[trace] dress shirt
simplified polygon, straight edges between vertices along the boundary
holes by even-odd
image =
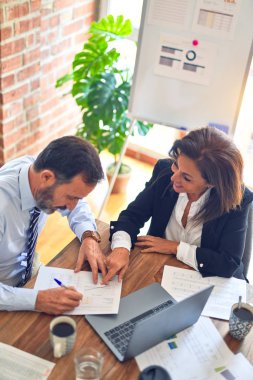
[[[180,193],[177,201],[165,231],[165,238],[168,240],[178,241],[180,243],[177,249],[177,259],[192,267],[198,271],[198,267],[196,257],[196,248],[200,246],[202,231],[203,227],[203,223],[196,225],[193,220],[194,214],[195,216],[206,201],[210,194],[210,190],[207,190],[198,200],[192,203],[188,215],[186,227],[184,228],[181,221],[185,209],[189,199],[186,193]],[[113,234],[111,247],[112,249],[122,247],[127,248],[130,252],[131,246],[131,239],[129,234],[124,231],[118,231]]]
[[[33,289],[26,289],[14,287],[18,284],[26,268],[20,264],[24,257],[30,220],[30,210],[36,206],[30,187],[28,175],[29,168],[36,159],[31,156],[25,156],[9,162],[0,168],[0,310],[34,310],[38,291]],[[70,227],[80,241],[84,231],[89,230],[96,230],[96,225],[94,219],[87,204],[84,200],[80,200],[72,211],[66,210],[58,210],[62,216],[67,216]],[[39,235],[46,222],[47,216],[42,210],[39,218],[38,225],[38,233]]]
[[[187,226],[183,227],[182,222],[182,218],[189,199],[186,193],[180,193],[177,202],[167,226],[165,232],[165,239],[180,242],[177,248],[177,259],[192,267],[198,271],[198,266],[196,258],[196,251],[197,247],[200,247],[203,225],[203,223],[196,224],[193,220],[194,215],[196,215],[208,198],[210,194],[210,190],[207,190],[198,200],[191,203],[186,225]]]

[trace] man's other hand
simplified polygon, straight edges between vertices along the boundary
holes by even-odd
[[[83,241],[80,248],[78,257],[76,265],[75,272],[79,272],[82,268],[84,261],[87,259],[90,265],[92,272],[93,278],[93,282],[96,284],[98,280],[98,269],[100,269],[102,273],[102,277],[104,278],[106,274],[106,267],[104,261],[104,256],[101,250],[99,245],[93,238],[89,237],[88,237],[83,240]]]

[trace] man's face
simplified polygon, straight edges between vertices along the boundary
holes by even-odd
[[[37,190],[36,194],[34,196],[38,207],[46,213],[49,214],[53,213],[57,209],[64,209],[73,210],[79,200],[85,197],[94,189],[96,185],[84,183],[81,176],[76,176],[68,183],[60,184],[55,181],[55,183],[51,185],[45,186]]]

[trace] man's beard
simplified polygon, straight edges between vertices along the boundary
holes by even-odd
[[[40,209],[47,214],[51,214],[56,211],[57,208],[53,207],[52,206],[54,192],[56,188],[59,185],[55,184],[43,190],[39,190],[35,198],[38,208]]]

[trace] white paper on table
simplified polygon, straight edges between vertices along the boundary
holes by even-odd
[[[52,370],[55,365],[55,363],[45,360],[16,348],[0,342],[0,364],[1,372],[0,376],[1,380],[11,380],[15,379],[22,380],[39,380],[46,380],[52,371]]]
[[[209,380],[212,375],[216,373],[215,370],[222,367],[231,360],[233,354],[226,345],[224,341],[210,319],[205,317],[200,317],[197,323],[167,340],[139,355],[135,358],[140,369],[141,370],[151,365],[159,365],[165,368],[173,379],[180,380]]]
[[[230,313],[232,305],[238,302],[239,296],[242,296],[242,301],[246,302],[246,281],[234,278],[212,277],[207,277],[203,278],[199,272],[195,271],[168,266],[165,266],[161,283],[162,287],[178,301],[179,301],[211,285],[215,286],[202,312],[202,315],[227,320],[229,320]]]
[[[249,362],[243,355],[242,353],[238,353],[237,355],[233,355],[230,359],[230,360],[226,365],[224,368],[218,369],[214,376],[210,377],[210,380],[222,380],[226,379],[239,380],[248,380],[253,379],[253,367]]]
[[[98,273],[98,281],[97,285],[93,283],[92,272],[82,271],[75,274],[74,270],[42,266],[39,271],[34,288],[41,290],[58,287],[58,286],[54,280],[55,277],[62,282],[66,287],[73,286],[83,295],[83,299],[80,305],[71,311],[64,314],[76,315],[93,314],[117,314],[118,312],[121,292],[122,284],[116,277],[110,281],[109,285],[101,286],[102,275]]]

